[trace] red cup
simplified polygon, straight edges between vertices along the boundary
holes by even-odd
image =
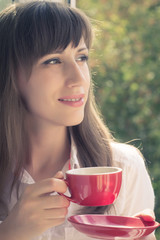
[[[88,168],[83,168],[68,170],[66,173],[66,177],[65,181],[67,184],[71,195],[70,197],[63,194],[60,194],[64,196],[69,200],[80,205],[87,206],[103,206],[107,205],[112,204],[117,197],[119,193],[121,187],[122,177],[122,169],[117,167],[86,167]]]

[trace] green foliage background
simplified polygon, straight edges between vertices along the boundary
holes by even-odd
[[[90,63],[92,67],[92,73],[96,88],[95,91],[98,104],[104,116],[105,121],[115,137],[120,141],[124,142],[137,139],[131,143],[139,148],[145,157],[156,195],[156,207],[155,209],[157,221],[160,221],[160,129],[160,1],[150,0],[97,0],[77,0],[77,6],[86,12],[91,19],[92,23],[95,28],[95,36],[93,48],[91,55]],[[160,239],[160,230],[157,230],[157,239]]]
[[[157,221],[160,221],[160,128],[160,1],[154,0],[77,0],[77,7],[81,8],[91,18],[95,31],[95,36],[93,48],[90,59],[90,64],[92,68],[92,75],[95,82],[95,91],[97,102],[101,109],[107,124],[114,136],[120,141],[124,142],[137,139],[131,143],[139,147],[145,157],[154,188],[156,197],[156,205],[155,210]],[[10,3],[12,0],[0,0],[0,10]],[[159,228],[156,232],[157,239],[160,239],[160,231]]]

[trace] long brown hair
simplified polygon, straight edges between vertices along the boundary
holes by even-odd
[[[17,88],[17,79],[18,69],[21,64],[29,74],[34,62],[44,55],[59,49],[65,49],[71,42],[75,48],[83,37],[87,47],[90,50],[92,38],[92,28],[90,22],[84,13],[77,9],[73,9],[58,3],[43,1],[33,1],[28,3],[12,5],[5,10],[1,12],[0,17],[0,204],[7,205],[5,198],[7,184],[13,187],[19,180],[23,172],[23,168],[29,154],[27,140],[24,123],[24,114],[25,108]],[[91,85],[89,98],[85,108],[85,117],[81,124],[76,126],[70,127],[74,140],[77,146],[79,160],[82,166],[89,166],[106,165],[110,166],[112,163],[112,158],[109,143],[112,138],[99,113],[97,110],[93,94],[93,82]],[[7,214],[6,208],[4,213],[0,212],[0,219],[4,219]],[[7,190],[11,193],[11,187]]]

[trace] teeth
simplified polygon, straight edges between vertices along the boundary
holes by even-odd
[[[61,101],[70,101],[75,102],[80,100],[80,98],[76,99],[61,99]]]

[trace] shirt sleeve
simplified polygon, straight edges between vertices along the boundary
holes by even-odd
[[[142,156],[138,150],[134,147],[124,144],[119,144],[118,149],[115,154],[112,155],[115,157],[115,164],[122,168],[123,174],[122,180],[122,184],[121,188],[120,193],[114,205],[115,213],[118,215],[128,216],[132,216],[141,211],[148,208],[154,210],[154,204],[155,198],[153,189],[150,177],[146,167],[145,162]]]

